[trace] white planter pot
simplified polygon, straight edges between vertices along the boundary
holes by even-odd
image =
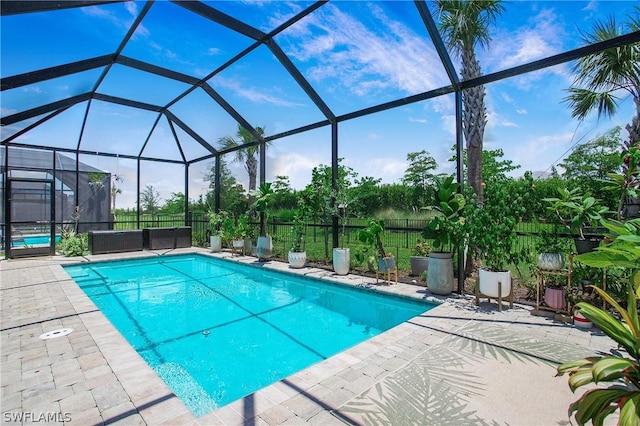
[[[257,240],[256,254],[259,259],[266,259],[271,257],[273,250],[272,237],[268,236],[260,236]]]
[[[350,267],[350,248],[333,248],[333,267],[336,274],[341,275],[347,275],[349,271]]]
[[[491,271],[480,268],[479,271],[478,283],[479,287],[479,292],[483,295],[492,298],[506,298],[511,292],[511,271],[501,271],[499,272]],[[501,283],[501,295],[499,289],[499,283]]]
[[[291,268],[296,268],[296,269],[304,267],[306,262],[306,252],[298,252],[290,251],[288,254],[288,260]]]
[[[239,239],[241,240],[234,240],[232,241],[232,245],[233,251],[237,251],[244,252],[244,249],[245,243],[243,239]]]
[[[253,254],[253,246],[251,238],[245,238],[244,241],[244,250],[245,254]]]
[[[222,247],[222,243],[221,238],[220,236],[210,236],[210,248],[212,252],[218,252],[220,251]]]
[[[452,253],[436,252],[432,252],[429,257],[429,266],[427,274],[427,288],[433,293],[439,295],[449,295],[453,290],[453,283],[454,279],[453,274],[453,270]]]
[[[563,254],[559,253],[551,253],[545,252],[539,254],[537,260],[538,267],[543,270],[551,270],[549,271],[557,270],[561,270],[564,266],[564,258]]]

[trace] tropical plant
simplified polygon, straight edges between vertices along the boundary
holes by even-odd
[[[617,207],[618,219],[625,219],[629,214],[628,206],[632,200],[640,198],[640,141],[635,144],[623,144],[624,148],[620,155],[621,165],[618,173],[609,173],[606,182],[608,184],[604,189],[608,190],[619,196]]]
[[[388,254],[383,244],[382,238],[384,234],[384,220],[368,219],[366,227],[358,230],[357,235],[358,240],[371,248],[376,258],[381,258],[388,257]]]
[[[464,232],[465,219],[459,215],[465,206],[465,197],[459,192],[460,184],[454,181],[454,174],[444,179],[436,179],[436,191],[434,197],[434,205],[423,209],[433,211],[437,214],[428,222],[421,235],[426,239],[434,240],[432,244],[435,251],[451,251],[461,242],[464,237],[465,231]]]
[[[597,227],[601,219],[606,217],[609,212],[607,207],[600,205],[599,201],[588,193],[581,193],[580,188],[575,188],[571,190],[564,188],[558,188],[559,197],[546,198],[543,200],[549,204],[548,208],[555,213],[560,222],[573,232],[578,234],[581,239],[585,239],[583,231],[586,225],[593,228]]]
[[[558,375],[569,374],[569,386],[573,392],[584,385],[610,383],[610,387],[590,389],[569,407],[569,415],[575,414],[576,421],[581,424],[591,421],[596,425],[602,425],[606,417],[620,409],[618,425],[636,425],[640,423],[640,322],[638,316],[638,304],[640,300],[640,219],[623,222],[612,220],[603,220],[602,225],[610,231],[607,236],[610,242],[595,251],[576,256],[576,261],[595,267],[622,267],[630,271],[627,287],[626,309],[613,298],[610,294],[595,286],[591,287],[603,300],[614,308],[619,318],[588,303],[581,302],[576,305],[582,314],[626,351],[626,355],[620,354],[592,357],[562,364],[557,369]]]
[[[58,244],[58,250],[63,253],[65,257],[81,256],[86,254],[88,250],[87,234],[78,234],[73,230],[63,229],[61,233],[61,238]]]
[[[485,189],[485,202],[481,204],[469,202],[465,211],[468,220],[469,244],[470,248],[476,252],[482,261],[484,267],[493,271],[506,271],[509,265],[518,265],[522,261],[527,260],[529,255],[524,249],[518,250],[516,244],[518,239],[516,227],[525,210],[523,206],[523,200],[532,195],[532,176],[528,171],[523,178],[529,183],[525,185],[519,185],[520,191],[515,191],[509,186],[501,182],[493,181],[488,182]]]
[[[597,287],[591,286],[598,295],[613,307],[622,320],[617,319],[609,313],[586,302],[581,302],[576,305],[582,315],[591,321],[601,330],[627,352],[627,356],[618,355],[596,356],[562,364],[557,367],[558,375],[569,374],[569,386],[573,392],[584,385],[610,383],[610,387],[590,389],[569,407],[569,416],[575,415],[576,421],[581,425],[591,421],[595,425],[603,425],[606,417],[620,409],[618,425],[636,425],[640,423],[640,323],[638,319],[637,304],[640,299],[640,286],[636,286],[636,291],[629,282],[627,308],[626,310],[604,291]]]
[[[618,105],[616,94],[622,91],[626,92],[632,96],[636,107],[636,113],[626,128],[629,133],[629,140],[633,142],[640,140],[640,43],[636,42],[607,49],[578,59],[575,64],[573,69],[576,74],[573,84],[568,90],[569,94],[565,99],[569,104],[573,116],[581,120],[585,118],[591,112],[595,110],[598,116],[611,116],[616,113]],[[595,21],[592,33],[586,33],[581,36],[586,44],[592,44],[608,40],[619,36],[627,32],[640,31],[640,7],[636,6],[634,15],[629,15],[627,21],[621,25],[617,24],[613,14],[606,21]]]
[[[225,211],[221,210],[217,212],[214,210],[210,210],[208,213],[209,222],[208,225],[212,236],[223,236],[224,230],[222,226],[225,220],[229,217],[229,213]]]
[[[236,138],[229,136],[222,137],[218,141],[222,150],[226,150],[235,149],[235,153],[234,162],[244,162],[244,166],[249,178],[249,184],[248,188],[251,192],[256,189],[257,169],[258,162],[256,155],[259,151],[260,144],[251,144],[255,142],[263,142],[264,131],[264,127],[257,127],[254,129],[247,129],[238,123]],[[243,149],[236,149],[246,144],[250,145]]]
[[[238,240],[246,238],[250,235],[250,228],[248,218],[246,215],[240,215],[235,222],[230,216],[224,219],[222,226],[226,239],[231,240]]]
[[[431,247],[428,242],[427,242],[420,238],[417,238],[416,243],[414,247],[412,252],[414,256],[421,256],[425,257],[429,256],[429,255],[431,251]]]
[[[256,197],[255,201],[253,205],[254,209],[259,212],[260,224],[260,236],[267,236],[266,228],[266,224],[268,219],[268,210],[269,204],[274,193],[270,182],[262,182],[257,192],[254,193]]]
[[[439,21],[439,27],[445,41],[455,54],[460,56],[462,64],[461,74],[462,80],[467,81],[481,76],[480,65],[475,52],[476,46],[487,47],[491,39],[489,35],[489,28],[504,9],[499,0],[477,1],[455,0],[436,0],[435,4]],[[487,118],[485,102],[485,90],[483,84],[465,89],[462,93],[463,109],[462,127],[467,145],[468,182],[477,195],[477,203],[483,203],[482,170],[483,136]]]
[[[308,205],[305,201],[305,198],[302,197],[298,199],[298,207],[294,214],[292,230],[293,238],[293,243],[291,251],[296,252],[304,252],[304,239],[306,235],[307,222],[310,215],[310,209]]]

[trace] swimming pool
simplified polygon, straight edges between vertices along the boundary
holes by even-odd
[[[326,283],[316,280],[239,264],[195,254],[72,265],[64,268],[129,342],[196,416],[200,416],[327,358],[430,309],[436,305],[385,296],[371,292]]]
[[[12,240],[12,247],[21,247],[28,246],[26,247],[43,246],[50,246],[51,237],[48,235],[31,235]],[[55,242],[59,243],[61,239],[61,235],[55,235]]]

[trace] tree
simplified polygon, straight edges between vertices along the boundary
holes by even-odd
[[[160,202],[161,202],[160,195],[153,185],[147,185],[144,190],[140,193],[141,203],[142,209],[144,213],[156,214],[159,208]]]
[[[337,198],[348,198],[348,193],[351,189],[351,181],[357,177],[357,173],[351,168],[340,164],[343,159],[339,157],[338,162],[338,172],[337,187],[341,190],[341,194],[336,194],[332,186],[332,166],[322,165],[312,168],[312,181],[304,188],[307,195],[307,203],[313,213],[312,218],[320,219],[325,225],[329,223],[332,213],[331,205],[332,199],[338,203]],[[324,226],[324,236],[325,258],[329,259],[329,238],[328,227]]]
[[[504,9],[499,0],[474,1],[466,0],[437,0],[436,5],[439,21],[439,27],[445,41],[455,54],[460,56],[462,64],[461,74],[462,80],[471,80],[481,75],[480,65],[475,52],[475,46],[487,47],[491,39],[489,35],[489,28]],[[477,202],[481,204],[483,200],[482,187],[482,158],[484,130],[487,120],[484,86],[481,85],[466,89],[462,92],[463,110],[462,126],[466,143],[468,168],[467,175],[468,183],[477,195]]]
[[[353,191],[357,193],[358,195],[351,210],[357,217],[365,217],[381,209],[381,199],[378,187],[382,179],[378,179],[368,176],[366,176],[359,179],[355,179]]]
[[[276,176],[273,186],[274,193],[272,199],[272,210],[284,209],[291,210],[295,210],[298,205],[298,200],[295,193],[291,187],[288,176]]]
[[[412,193],[412,207],[419,208],[426,205],[429,197],[429,189],[435,186],[436,175],[432,172],[438,168],[436,160],[425,150],[417,152],[412,152],[407,154],[407,159],[409,165],[402,178],[402,183],[411,187]]]
[[[184,213],[185,203],[185,194],[181,192],[176,193],[172,193],[170,199],[166,200],[162,209],[163,213],[172,214],[180,213]]]
[[[248,200],[244,188],[231,173],[228,166],[222,158],[220,164],[220,204],[219,208],[237,216],[244,213],[248,210]],[[212,164],[208,173],[204,176],[204,180],[209,182],[210,191],[206,194],[206,203],[209,210],[213,210],[213,206],[215,206],[215,200],[214,191],[216,183],[215,174],[215,164]]]
[[[588,191],[596,198],[603,200],[604,204],[613,209],[617,206],[618,199],[617,194],[605,188],[608,184],[605,181],[610,173],[619,171],[621,162],[619,149],[622,143],[620,135],[621,127],[616,127],[604,134],[576,147],[568,157],[560,164],[565,170],[563,176],[575,186],[581,187],[583,191]]]
[[[235,150],[235,156],[233,161],[238,162],[244,162],[244,166],[249,176],[249,192],[256,190],[257,169],[258,161],[255,156],[259,151],[259,145],[254,145],[247,148]],[[231,149],[256,141],[253,135],[250,131],[238,124],[238,128],[235,139],[231,136],[226,136],[219,139],[219,143],[222,149]],[[264,128],[260,127],[256,127],[255,130],[260,136],[264,136]]]
[[[611,117],[616,113],[618,106],[618,98],[615,93],[626,92],[632,96],[635,104],[635,115],[626,127],[631,143],[640,141],[640,42],[626,45],[615,47],[583,57],[576,61],[573,69],[576,74],[573,84],[568,90],[569,94],[564,100],[568,102],[573,116],[582,120],[590,113],[595,111],[598,117],[605,116]],[[611,39],[623,34],[623,28],[629,32],[640,31],[640,7],[636,6],[634,15],[628,15],[628,21],[619,26],[613,16],[603,21],[596,21],[592,32],[583,34],[582,38],[585,43],[591,44]]]

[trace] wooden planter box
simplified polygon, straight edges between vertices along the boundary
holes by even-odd
[[[143,234],[143,240],[144,248],[153,250],[160,249],[170,249],[191,247],[191,227],[186,226],[184,227],[171,227],[149,228],[145,228],[142,230]]]
[[[126,230],[120,231],[107,230],[103,231],[88,231],[88,243],[90,254],[101,254],[143,250],[143,236],[141,230]]]

